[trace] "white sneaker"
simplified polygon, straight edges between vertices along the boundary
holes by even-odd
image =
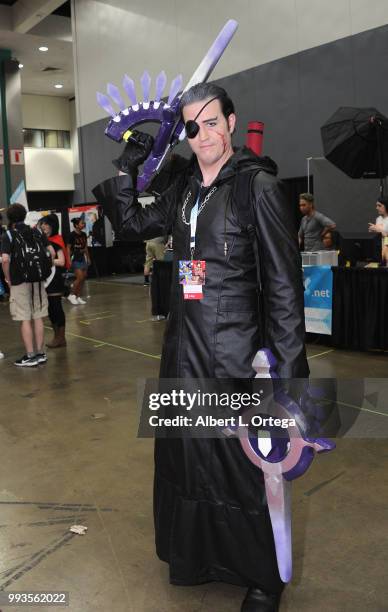
[[[0,350],[0,359],[3,359],[5,357],[4,352],[3,354]]]
[[[77,299],[77,303],[80,304],[84,305],[84,304],[88,303],[80,297],[77,297],[79,298],[75,298]]]
[[[71,304],[76,305],[80,304],[79,303],[77,298],[74,294],[70,294],[67,299],[69,300]]]

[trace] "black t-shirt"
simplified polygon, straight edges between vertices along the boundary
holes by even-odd
[[[70,235],[69,244],[71,248],[72,260],[79,262],[85,261],[85,252],[87,245],[87,236],[85,232],[78,233],[73,230]]]
[[[65,268],[61,266],[55,266],[55,274],[52,280],[46,289],[48,294],[63,293],[64,289],[64,284],[63,273],[65,272]],[[50,241],[49,243],[53,248],[55,252],[55,258],[57,258],[58,251],[62,250],[59,245]]]
[[[10,258],[12,262],[12,242],[7,231],[1,236],[1,253],[10,255]],[[24,279],[11,265],[10,268],[10,275],[11,285],[19,285],[25,282]],[[31,230],[31,227],[24,223],[17,223],[11,230],[11,236],[14,231],[24,232],[22,231],[26,230]],[[47,246],[49,245],[48,239],[45,235],[35,228],[34,227],[33,231],[38,233],[44,245]]]

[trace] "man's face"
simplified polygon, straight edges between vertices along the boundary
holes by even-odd
[[[236,119],[235,115],[231,114],[227,120],[223,114],[219,99],[215,99],[205,107],[196,120],[200,128],[198,134],[193,138],[188,140],[189,145],[200,163],[207,166],[211,166],[217,163],[228,152],[232,151],[231,140],[231,134],[234,130]],[[185,124],[189,120],[194,120],[197,114],[209,99],[193,103],[184,107],[182,113]]]
[[[384,216],[386,211],[385,210],[385,206],[382,204],[378,202],[376,204],[376,209],[378,213],[378,215],[382,215]]]
[[[299,204],[299,209],[303,216],[310,214],[310,211],[311,213],[313,207],[312,203],[307,201],[308,200],[300,199]]]

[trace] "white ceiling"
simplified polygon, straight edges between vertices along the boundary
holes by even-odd
[[[18,33],[13,27],[14,21],[12,11],[14,7],[0,6],[0,48],[11,50],[12,56],[25,66],[21,69],[21,78],[22,94],[50,95],[69,98],[74,96],[74,83],[73,50],[71,31],[71,22],[69,18],[56,15],[50,15],[44,18],[26,33]],[[49,50],[45,52],[39,52],[38,47],[43,45],[47,46]],[[63,83],[63,89],[57,89],[53,86],[57,83]],[[43,71],[48,67],[58,68],[56,71]]]

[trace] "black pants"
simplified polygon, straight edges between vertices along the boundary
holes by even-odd
[[[9,287],[5,280],[5,277],[1,265],[0,267],[0,280],[4,287],[5,291],[5,293],[9,295]]]
[[[48,312],[51,323],[56,326],[61,327],[65,327],[65,314],[62,305],[62,297],[57,295],[48,295]]]

